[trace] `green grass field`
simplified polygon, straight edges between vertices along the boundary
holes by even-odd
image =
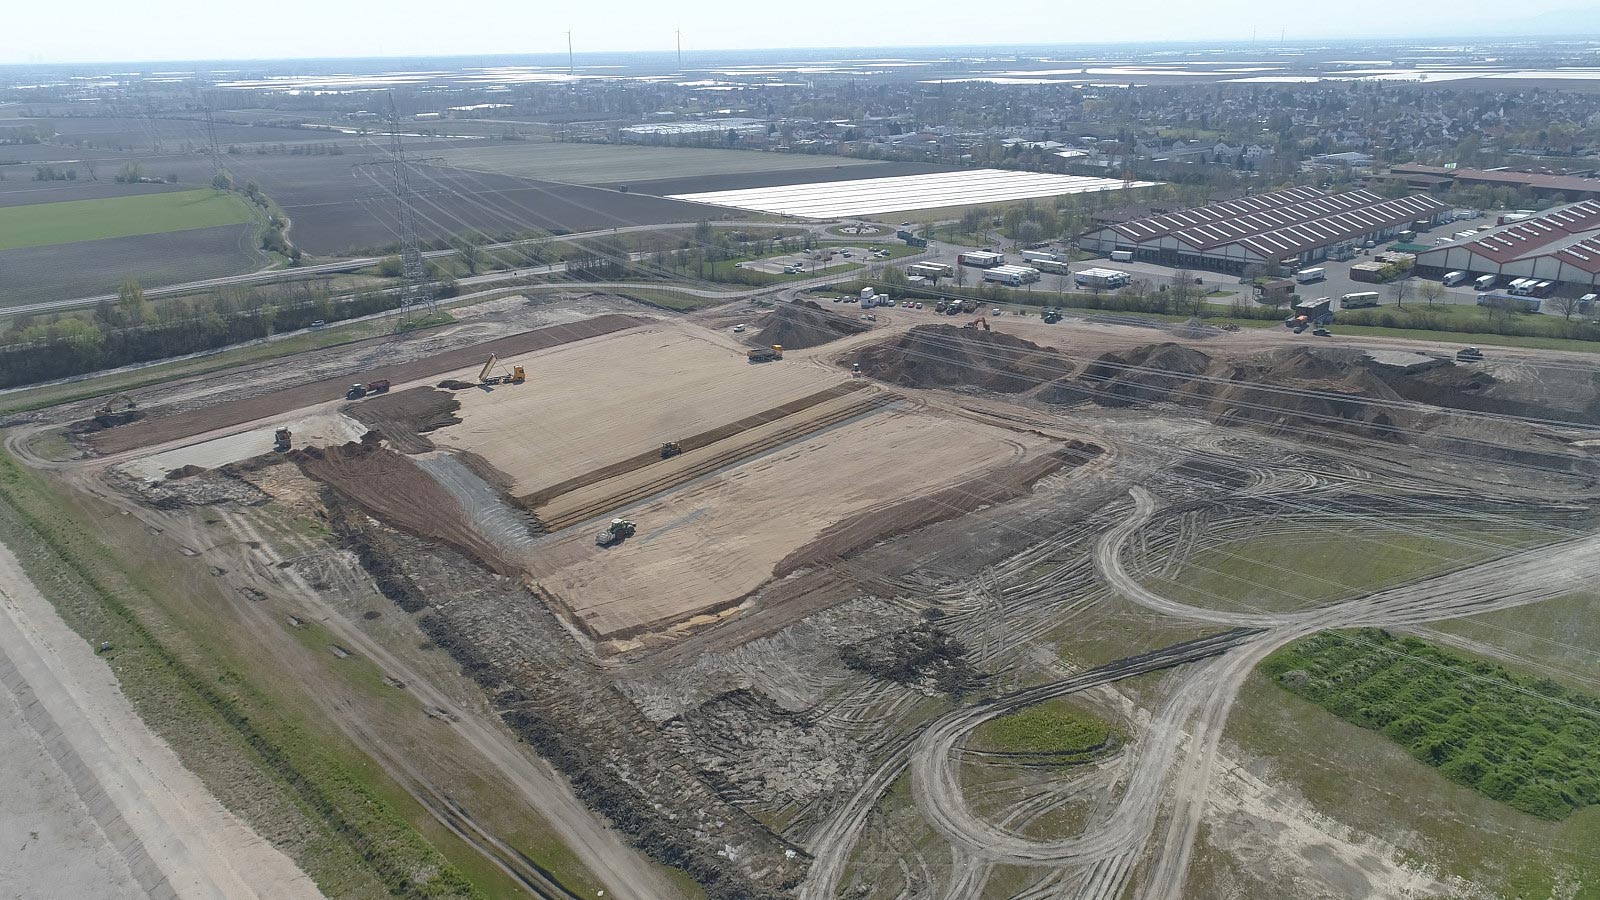
[[[1494,552],[1482,545],[1493,542],[1509,551],[1541,540],[1535,528],[1513,533],[1457,530],[1434,526],[1430,531],[1321,528],[1316,534],[1290,533],[1247,537],[1199,550],[1169,580],[1151,577],[1146,582],[1162,594],[1204,607],[1244,611],[1287,611],[1308,608],[1355,593],[1373,591],[1422,576],[1443,572],[1487,558]]]
[[[0,208],[0,250],[53,245],[247,223],[254,217],[249,206],[239,195],[207,189],[102,199],[70,201]]]

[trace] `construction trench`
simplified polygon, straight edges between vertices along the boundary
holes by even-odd
[[[713,897],[836,898],[1044,896],[1178,898],[1228,750],[1220,738],[1243,680],[1269,651],[1317,629],[1365,625],[1409,627],[1561,597],[1600,574],[1591,532],[1600,390],[1571,362],[1527,350],[1478,367],[1306,346],[1279,336],[996,319],[993,332],[938,324],[933,316],[883,313],[871,328],[816,307],[774,317],[770,334],[787,338],[783,360],[753,365],[727,330],[612,311],[520,331],[518,312],[456,346],[429,347],[408,360],[293,383],[291,360],[273,390],[242,398],[188,384],[135,391],[142,418],[75,436],[81,457],[47,466],[105,487],[118,504],[167,534],[220,534],[190,549],[264,598],[239,601],[284,621],[311,603],[371,644],[341,650],[409,668],[398,692],[434,678],[457,707],[427,709],[513,736],[559,772],[559,784],[642,857],[685,870]],[[1173,575],[1242,539],[1307,540],[1347,527],[1473,532],[1471,558],[1368,592],[1335,592],[1264,606],[1173,592]],[[983,722],[1052,698],[1072,698],[1113,721],[1129,738],[1084,765],[1006,769],[962,748]],[[285,453],[259,444],[277,425],[334,416]],[[479,366],[488,354],[527,370],[525,383],[479,384]],[[1369,864],[1374,885],[1421,885],[1392,853]],[[30,416],[33,431],[84,420],[88,402]],[[596,546],[595,531],[615,517],[638,527],[612,547]],[[390,379],[389,392],[345,402],[352,381]],[[419,795],[444,776],[437,759],[409,776]],[[316,594],[275,611],[292,580]],[[870,648],[890,678],[851,667]],[[462,807],[478,828],[499,828],[492,813]],[[1342,855],[1371,853],[1357,841],[1329,838]],[[1288,872],[1314,869],[1310,855],[1281,863]],[[579,854],[600,869],[612,858],[592,848]],[[615,896],[643,894],[599,876]]]

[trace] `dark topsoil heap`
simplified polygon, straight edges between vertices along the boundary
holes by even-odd
[[[803,349],[828,343],[839,338],[867,331],[871,327],[865,323],[826,311],[815,302],[803,300],[788,304],[780,304],[765,320],[759,335],[759,345],[777,344],[789,349]]]
[[[345,407],[345,412],[389,440],[400,451],[406,453],[421,453],[434,449],[433,442],[422,435],[442,427],[458,424],[462,421],[456,414],[461,403],[449,392],[428,387],[417,387],[372,397]]]
[[[1398,366],[1378,362],[1357,351],[1296,347],[1272,351],[1247,359],[1230,362],[1173,342],[1103,354],[1075,376],[1058,379],[1040,390],[1035,398],[1054,404],[1087,400],[1110,407],[1167,401],[1203,407],[1223,424],[1251,424],[1290,429],[1317,427],[1361,435],[1395,439],[1430,427],[1430,411],[1416,408],[1417,403],[1448,409],[1524,415],[1581,423],[1600,423],[1594,404],[1584,409],[1563,409],[1541,405],[1537,398],[1516,397],[1516,385],[1503,384],[1486,371],[1441,359],[1428,365]]]
[[[967,387],[1003,393],[1021,393],[1062,376],[1073,368],[1070,363],[1053,350],[1004,333],[942,325],[921,325],[890,341],[863,349],[856,359],[864,374],[891,384],[913,387],[940,388]]]

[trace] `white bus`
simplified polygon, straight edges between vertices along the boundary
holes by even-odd
[[[1376,292],[1355,292],[1342,295],[1340,299],[1340,309],[1351,309],[1375,307],[1379,305],[1380,294]]]
[[[1033,260],[1030,265],[1043,273],[1066,275],[1071,273],[1071,267],[1069,262],[1058,260]]]

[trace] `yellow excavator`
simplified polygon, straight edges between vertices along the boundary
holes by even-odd
[[[520,365],[512,366],[509,374],[505,372],[505,367],[499,363],[498,356],[492,353],[480,371],[477,382],[481,385],[520,384],[526,382],[526,375],[524,367]],[[499,373],[494,372],[499,365]]]

